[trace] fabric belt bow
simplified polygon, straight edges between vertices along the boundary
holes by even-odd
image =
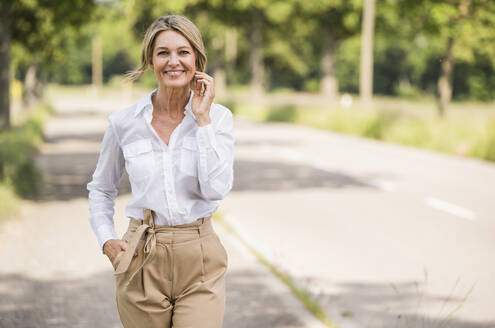
[[[144,248],[145,258],[143,262],[130,277],[126,284],[127,285],[131,282],[134,277],[154,255],[156,246],[156,234],[155,227],[151,209],[144,209],[144,218],[142,224],[138,227],[136,231],[131,234],[128,247],[122,256],[122,258],[117,267],[115,274],[120,274],[127,271],[133,258],[139,242],[144,234],[146,233],[145,245]]]

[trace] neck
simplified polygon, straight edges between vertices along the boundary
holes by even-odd
[[[184,109],[188,102],[190,94],[190,88],[189,86],[182,88],[170,88],[159,86],[157,92],[153,95],[152,99],[154,110],[160,116],[164,115],[173,118],[177,118],[183,113]]]

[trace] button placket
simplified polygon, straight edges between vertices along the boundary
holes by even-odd
[[[170,159],[170,155],[166,153],[163,154],[164,172],[165,186],[166,192],[169,208],[169,213],[172,220],[174,220],[175,215],[178,211],[177,210],[177,202],[175,188],[172,171],[172,162]]]

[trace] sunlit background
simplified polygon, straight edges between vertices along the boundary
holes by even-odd
[[[88,221],[86,184],[91,180],[109,114],[131,105],[157,86],[152,70],[133,83],[124,81],[124,74],[139,65],[144,30],[159,16],[170,13],[185,15],[199,27],[208,53],[207,73],[215,78],[216,101],[233,111],[236,121],[236,156],[234,189],[220,204],[217,221],[218,231],[238,231],[235,236],[226,232],[224,238],[231,260],[226,327],[393,327],[495,327],[494,301],[495,279],[494,250],[495,110],[495,0],[198,0],[194,1],[162,0],[0,0],[0,259],[0,327],[100,327],[120,327],[113,297],[111,268],[101,253]],[[127,226],[123,209],[130,196],[130,187],[124,175],[116,207],[116,224],[120,234]]]

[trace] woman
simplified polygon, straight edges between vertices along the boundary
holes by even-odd
[[[92,180],[87,186],[89,191],[90,221],[104,254],[110,259],[115,271],[117,308],[124,327],[221,327],[225,308],[225,274],[228,262],[227,253],[212,228],[210,218],[218,206],[217,201],[223,199],[232,188],[233,172],[234,129],[232,113],[226,108],[214,103],[214,80],[204,72],[206,63],[205,50],[200,33],[196,26],[185,17],[172,15],[161,17],[151,24],[144,37],[140,67],[128,76],[133,81],[149,68],[153,69],[159,87],[134,105],[110,115],[108,127],[104,135],[99,159]],[[126,216],[130,218],[129,226],[122,239],[118,239],[114,227],[114,201],[124,166],[129,176],[133,198],[126,206]]]

